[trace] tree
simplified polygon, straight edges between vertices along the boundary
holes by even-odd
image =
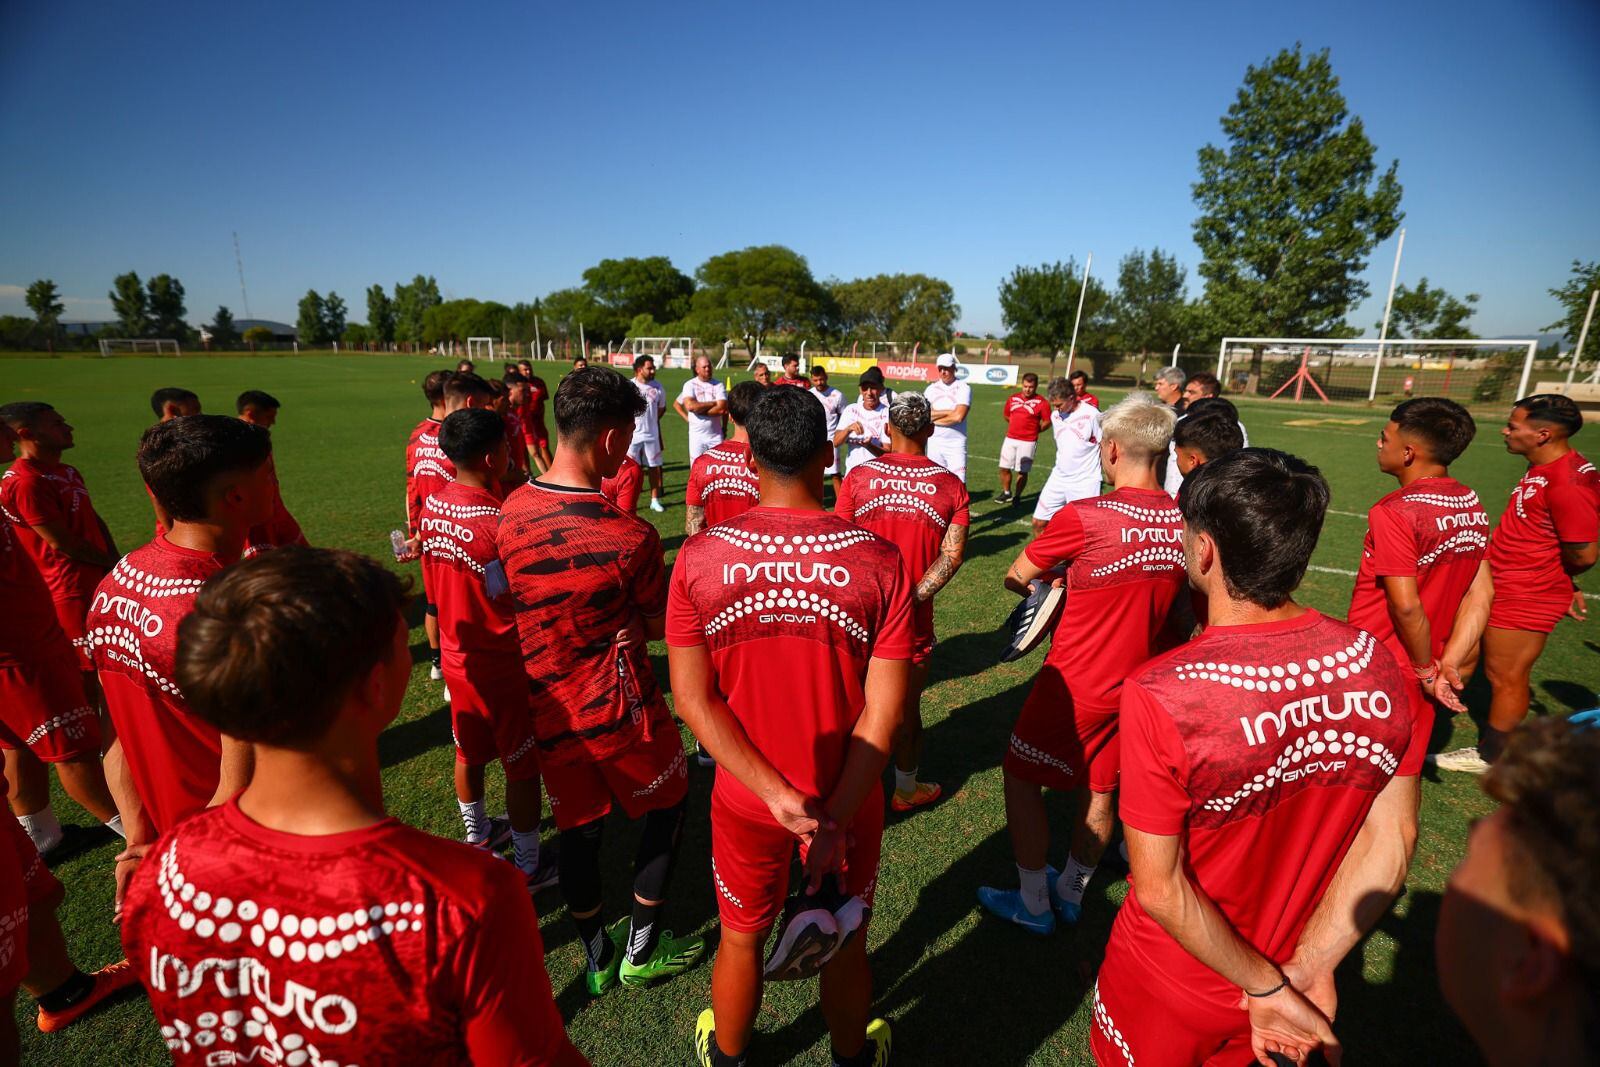
[[[584,288],[597,304],[613,313],[611,320],[624,326],[640,314],[647,314],[660,323],[682,318],[688,312],[694,289],[693,280],[675,268],[667,256],[640,258],[606,259],[583,272]]]
[[[1563,287],[1547,290],[1564,306],[1565,312],[1562,318],[1544,327],[1546,331],[1561,330],[1566,340],[1575,346],[1581,332],[1591,293],[1600,287],[1600,260],[1586,264],[1574,259],[1571,266],[1571,276]],[[1597,344],[1596,327],[1591,325],[1590,337],[1585,340],[1586,350],[1592,355],[1595,350],[1591,345]]]
[[[573,339],[582,337],[588,340],[603,339],[616,334],[611,313],[600,305],[586,289],[570,288],[552,292],[542,300],[542,318],[551,332]]]
[[[181,282],[173,276],[164,273],[152,277],[147,281],[148,309],[154,336],[164,338],[186,339],[190,333],[186,321],[185,291]]]
[[[1019,266],[1000,284],[999,297],[1003,321],[1009,332],[1008,347],[1051,351],[1051,375],[1054,375],[1056,356],[1070,345],[1080,295],[1083,288],[1083,272],[1070,257],[1066,263],[1046,263],[1037,267]],[[1109,295],[1099,280],[1091,277],[1084,301],[1080,338],[1104,329]]]
[[[341,341],[344,346],[354,349],[362,348],[376,340],[369,325],[356,323],[347,325],[342,333]]]
[[[229,344],[237,339],[238,333],[232,313],[226,306],[219,306],[209,327],[213,342],[219,345]]]
[[[693,315],[705,331],[743,339],[748,350],[753,351],[768,335],[779,330],[816,328],[830,302],[828,292],[815,280],[804,257],[781,245],[751,246],[711,257],[696,272],[700,286],[690,302]]]
[[[836,310],[834,325],[841,339],[909,341],[941,346],[951,339],[960,310],[954,299],[954,291],[948,282],[920,274],[892,274],[828,284],[828,290]]]
[[[250,345],[252,351],[256,350],[257,346],[271,342],[274,335],[269,327],[258,325],[247,328],[243,334],[243,340]]]
[[[323,301],[322,311],[323,327],[322,337],[325,342],[341,338],[345,332],[347,309],[345,301],[335,291],[331,291]]]
[[[117,318],[119,331],[125,338],[141,338],[148,335],[150,328],[148,300],[145,288],[137,273],[130,271],[115,278],[109,296],[113,311]]]
[[[53,337],[59,324],[59,319],[65,308],[59,297],[59,291],[55,283],[48,279],[38,279],[28,287],[25,298],[28,308],[32,311],[39,326],[47,335]]]
[[[396,325],[394,304],[382,286],[376,284],[369,287],[366,294],[369,337],[371,341],[387,344],[395,340]]]
[[[1148,254],[1136,249],[1119,262],[1118,289],[1111,307],[1112,324],[1126,349],[1139,352],[1141,357],[1138,384],[1143,386],[1150,350],[1164,351],[1182,342],[1188,323],[1185,295],[1186,271],[1173,257],[1154,247]]]
[[[395,323],[394,340],[414,343],[423,340],[423,317],[428,309],[443,302],[438,285],[433,277],[417,274],[411,283],[404,285],[396,282],[393,309]]]
[[[1471,339],[1476,337],[1465,325],[1475,312],[1474,304],[1480,299],[1478,294],[1467,294],[1461,301],[1440,288],[1430,288],[1424,276],[1414,290],[1402,284],[1395,289],[1392,307],[1390,336],[1423,339]],[[1380,320],[1374,327],[1381,329],[1382,324]]]
[[[324,343],[327,339],[324,333],[326,326],[324,303],[320,295],[312,288],[300,299],[298,306],[297,332],[299,344],[309,347]]]
[[[1200,213],[1193,226],[1208,305],[1229,333],[1260,336],[1317,336],[1335,332],[1350,309],[1369,293],[1362,275],[1373,247],[1394,232],[1402,218],[1396,161],[1376,181],[1375,149],[1360,118],[1350,115],[1326,50],[1304,57],[1299,45],[1247,69],[1243,86],[1221,122],[1225,146],[1205,145],[1199,152],[1199,180],[1191,187]],[[1261,353],[1253,356],[1251,388],[1259,377]]]

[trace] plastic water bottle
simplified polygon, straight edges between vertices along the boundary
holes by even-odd
[[[407,554],[407,544],[408,538],[400,529],[393,529],[390,536],[393,555],[398,562]]]

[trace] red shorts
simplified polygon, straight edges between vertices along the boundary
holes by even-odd
[[[0,997],[10,995],[18,989],[29,968],[27,949],[28,908],[60,892],[60,884],[44,863],[20,823],[7,811],[0,814],[0,820],[7,825],[0,829]]]
[[[574,829],[608,815],[615,799],[630,820],[652,811],[672,807],[683,800],[687,791],[687,767],[682,740],[675,723],[664,714],[652,727],[652,737],[606,760],[544,767],[544,782],[558,830]]]
[[[541,426],[531,432],[524,430],[524,440],[525,446],[548,446],[548,431],[546,427]]]
[[[76,654],[64,642],[41,647],[25,666],[0,667],[0,748],[13,749],[26,748],[44,762],[99,756],[103,739],[96,710],[88,702]]]
[[[1194,1067],[1199,1064],[1236,1067],[1251,1063],[1249,1016],[1237,1007],[1204,1002],[1162,982],[1123,953],[1116,952],[1115,932],[1096,982],[1090,1047],[1097,1064],[1107,1067]]]
[[[787,894],[791,864],[798,844],[796,837],[773,821],[768,813],[751,814],[748,798],[741,803],[726,800],[720,770],[711,805],[712,843],[712,873],[718,896],[719,919],[725,928],[755,934],[769,928],[781,914]],[[872,904],[878,872],[884,821],[884,800],[880,784],[865,798],[849,828],[849,842],[841,887],[847,895],[860,895],[868,905]]]
[[[933,603],[931,600],[915,604],[913,610],[913,649],[911,659],[913,665],[920,667],[928,665],[936,641],[933,616]]]
[[[1550,634],[1572,606],[1573,591],[1569,589],[1563,592],[1554,591],[1533,595],[1514,594],[1508,595],[1497,587],[1486,625],[1494,628],[1535,632]]]
[[[71,598],[67,599],[53,599],[52,603],[60,626],[70,641],[77,655],[79,671],[93,671],[94,667],[89,654],[86,620],[90,603],[88,599]]]
[[[1047,666],[1040,673],[1021,710],[1003,764],[1005,772],[1019,779],[1052,789],[1069,790],[1087,785],[1092,791],[1103,793],[1115,791],[1120,775],[1120,746],[1117,709],[1076,708],[1061,673]]]
[[[445,683],[449,691],[452,728],[458,761],[475,767],[501,760],[507,780],[523,780],[539,777],[539,767],[526,677],[520,670],[503,678],[467,673],[447,655],[441,659]]]

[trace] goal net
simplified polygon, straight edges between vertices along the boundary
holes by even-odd
[[[99,339],[99,348],[102,356],[109,356],[118,352],[150,352],[161,354],[182,355],[178,340],[172,339]]]
[[[496,360],[496,339],[489,337],[469,337],[467,341],[468,351],[468,358],[473,360],[486,359],[492,362]]]
[[[1538,342],[1530,339],[1410,339],[1254,338],[1223,338],[1215,371],[1226,392],[1245,392],[1302,402],[1366,401],[1397,402],[1411,396],[1444,396],[1465,404],[1502,402],[1526,395],[1534,370]]]

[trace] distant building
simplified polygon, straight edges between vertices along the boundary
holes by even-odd
[[[237,333],[241,338],[247,330],[259,326],[264,327],[272,331],[273,336],[272,340],[276,342],[295,342],[298,338],[297,328],[292,325],[271,320],[251,319],[235,319],[234,326]]]
[[[106,321],[62,321],[58,324],[65,335],[70,336],[93,337],[105,329],[117,325],[113,319]]]

